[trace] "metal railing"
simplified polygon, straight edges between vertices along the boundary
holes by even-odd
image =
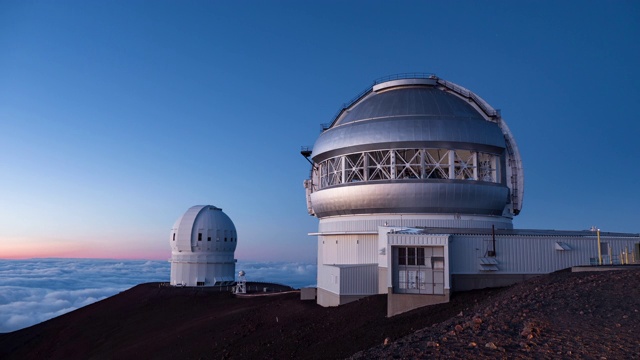
[[[452,91],[453,91],[462,96],[472,100],[483,110],[487,116],[494,117],[500,117],[500,110],[496,110],[488,104],[481,98],[474,93],[465,88],[445,80],[438,79],[438,84],[443,86]]]

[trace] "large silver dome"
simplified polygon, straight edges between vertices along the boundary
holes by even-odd
[[[322,218],[327,216],[384,213],[427,214],[464,214],[486,216],[511,217],[518,214],[521,208],[523,192],[523,177],[520,157],[514,140],[499,113],[475,94],[454,84],[429,75],[396,78],[378,82],[344,107],[315,143],[311,156],[314,165],[311,179],[306,183],[310,213]]]

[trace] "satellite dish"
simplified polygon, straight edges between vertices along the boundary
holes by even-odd
[[[242,270],[239,271],[239,276],[244,276],[245,274],[246,273]]]

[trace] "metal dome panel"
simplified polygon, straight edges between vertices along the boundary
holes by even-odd
[[[481,119],[473,118],[450,118],[419,116],[415,115],[411,116],[403,116],[380,118],[373,120],[354,122],[346,125],[334,127],[322,133],[314,145],[312,157],[316,162],[339,153],[343,153],[389,147],[387,146],[400,147],[407,146],[412,142],[440,144],[449,144],[449,147],[470,148],[476,148],[496,153],[502,153],[505,147],[504,137],[498,125]],[[466,146],[458,146],[461,144],[469,144]]]
[[[386,213],[414,213],[457,214],[502,215],[509,191],[507,187],[495,184],[464,182],[466,181],[443,181],[441,182],[387,183],[374,183],[342,186],[325,189],[311,194],[311,200],[314,205],[314,211],[319,218],[328,216],[343,215]]]
[[[421,87],[405,87],[393,89],[391,91],[373,92],[344,113],[342,117],[335,122],[334,127],[358,121],[389,117],[412,116],[447,118],[467,118],[486,121],[469,103],[454,95],[431,86],[423,86]]]
[[[191,241],[192,237],[193,224],[200,213],[206,206],[204,205],[198,205],[190,208],[177,220],[174,226],[176,236],[175,243],[175,248],[179,251],[191,251],[192,249]]]

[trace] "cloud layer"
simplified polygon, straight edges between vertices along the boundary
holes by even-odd
[[[250,282],[252,281],[261,282],[273,282],[291,286],[295,288],[314,286],[316,282],[317,266],[313,264],[281,262],[244,262],[238,261],[236,268],[237,271],[244,270],[246,274],[246,280]]]
[[[117,260],[90,259],[33,259],[29,260],[0,260],[0,333],[13,331],[30,326],[106,298],[141,283],[152,282],[168,282],[170,274],[169,262],[163,261]],[[236,270],[245,270],[247,281],[260,281],[281,283],[298,288],[315,284],[316,265],[299,263],[269,262],[237,262]]]

